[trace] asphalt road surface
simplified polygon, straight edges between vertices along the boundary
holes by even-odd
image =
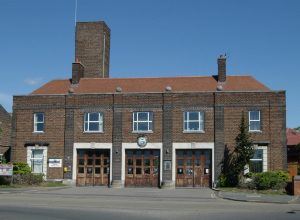
[[[264,219],[277,220],[300,219],[300,204],[272,204],[260,203],[238,202],[220,199],[215,196],[213,191],[209,189],[184,189],[168,190],[140,188],[134,189],[113,189],[97,187],[85,187],[77,188],[73,188],[55,189],[47,189],[43,188],[8,190],[0,189],[0,220],[70,220],[93,220],[112,219],[125,220],[129,219],[133,220],[137,219],[141,220],[154,219],[180,219],[184,220],[195,219],[206,219],[204,220],[217,219],[227,220],[244,219],[255,220]]]

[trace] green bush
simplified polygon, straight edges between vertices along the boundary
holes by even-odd
[[[16,174],[26,174],[31,173],[31,169],[28,165],[27,163],[21,162],[17,162],[13,163],[13,173]]]
[[[273,189],[274,190],[284,189],[286,187],[288,179],[288,173],[283,171],[272,171],[268,172],[264,172],[262,173],[253,174],[252,178],[255,188],[259,190]]]
[[[228,186],[228,182],[227,177],[223,174],[222,173],[219,177],[218,184],[218,186],[223,187],[227,187]]]

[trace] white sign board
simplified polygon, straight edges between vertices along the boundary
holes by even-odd
[[[49,159],[48,161],[50,169],[51,168],[61,168],[62,166],[62,159]]]
[[[12,176],[13,174],[13,165],[5,164],[0,164],[0,176]]]

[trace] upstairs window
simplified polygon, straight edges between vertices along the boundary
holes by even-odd
[[[249,111],[249,131],[261,131],[261,120],[260,111]]]
[[[103,114],[99,112],[93,112],[91,113],[85,113],[84,118],[84,132],[103,132]]]
[[[204,130],[204,112],[184,112],[184,131],[189,132],[203,132]]]
[[[151,132],[153,129],[153,112],[134,112],[133,115],[133,131],[136,132]]]
[[[34,132],[44,132],[44,113],[34,113]]]

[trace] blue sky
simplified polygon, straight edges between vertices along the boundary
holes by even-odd
[[[287,127],[300,127],[300,103],[299,99],[300,65],[300,0],[253,0],[249,1],[235,0],[94,0],[78,0],[77,21],[84,21],[104,20],[111,29],[111,48],[110,77],[179,76],[211,75],[217,73],[217,66],[216,59],[220,54],[227,53],[227,75],[252,75],[273,90],[287,90]],[[74,60],[74,16],[75,0],[0,0],[0,60],[1,66],[0,103],[10,112],[12,108],[12,95],[20,95],[27,94],[52,79],[63,79],[71,77],[71,64]]]

